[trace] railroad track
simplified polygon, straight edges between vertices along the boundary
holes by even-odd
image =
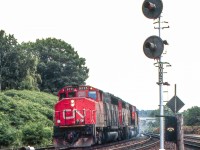
[[[116,142],[108,143],[100,145],[95,145],[91,147],[87,147],[73,148],[60,148],[60,150],[108,150],[106,149],[113,150],[126,150],[135,148],[133,149],[139,149],[142,147],[142,148],[146,146],[148,147],[151,146],[156,143],[156,145],[158,140],[155,141],[155,139],[153,140],[151,136],[140,136],[142,137],[133,138],[129,140],[118,141]],[[37,148],[34,150],[52,150],[56,148],[52,146],[48,146],[50,147],[41,148]]]
[[[185,147],[188,147],[189,149],[196,150],[200,149],[200,136],[190,135],[184,135],[184,143]],[[155,134],[151,133],[146,135],[151,135],[151,136],[159,138],[159,134]],[[168,142],[168,146],[170,143],[174,143],[172,142]]]
[[[143,136],[135,138],[133,138],[129,140],[120,141],[101,145],[96,145],[91,147],[83,148],[85,147],[79,148],[62,148],[62,150],[100,150],[123,150],[128,150],[132,149],[137,150],[143,149],[141,150],[147,149],[145,150],[152,149],[159,149],[159,136],[158,134],[154,134],[150,133],[152,134],[146,134]],[[196,137],[191,135],[185,135],[184,138],[184,144],[187,146],[193,147],[195,149],[199,149],[200,147],[200,137]],[[56,149],[52,146],[44,148],[36,148],[36,150],[51,150]]]
[[[89,147],[83,148],[85,147],[79,148],[62,148],[62,150],[94,150],[126,150],[132,149],[136,150],[143,149],[149,149],[158,145],[159,145],[159,140],[150,136],[146,135],[139,137],[130,139],[130,140],[119,141],[111,143],[107,143],[102,145],[95,145],[91,147]],[[35,149],[38,150],[42,150],[55,149],[51,147],[49,148],[45,148]]]
[[[126,150],[135,148],[134,149],[141,147],[143,147],[143,146],[147,144],[145,143],[149,143],[151,142],[152,144],[152,138],[149,136],[142,136],[144,137],[133,138],[129,140],[122,141],[108,144],[102,145],[104,146],[100,145],[97,147],[93,147],[90,149],[97,150],[108,150],[106,149],[113,150],[123,150],[121,149]],[[155,142],[154,140],[153,142]]]
[[[185,135],[184,138],[184,143],[187,147],[188,146],[200,149],[200,136],[199,136]]]

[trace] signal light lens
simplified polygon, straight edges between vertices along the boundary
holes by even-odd
[[[143,2],[142,9],[144,16],[145,16],[150,19],[155,19],[159,17],[162,11],[163,7],[163,5],[162,0],[146,0]]]
[[[150,2],[144,2],[144,7],[150,10],[154,10],[156,7],[156,5]]]
[[[150,37],[146,39],[143,46],[143,50],[146,56],[149,58],[155,59],[160,57],[161,56],[164,49],[164,45],[162,39],[160,37],[156,36],[150,36]]]
[[[145,43],[145,48],[149,48],[151,50],[155,50],[156,46],[155,44],[148,42]]]

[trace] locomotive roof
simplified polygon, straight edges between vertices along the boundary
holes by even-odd
[[[89,85],[68,85],[64,87],[61,89],[65,88],[69,88],[70,87],[74,88],[83,87],[90,87],[96,90],[98,90],[106,95],[111,97],[112,98],[117,99],[115,100],[120,100],[125,103],[135,107],[135,106],[127,102],[116,96],[115,95],[108,92],[104,92],[104,91]]]

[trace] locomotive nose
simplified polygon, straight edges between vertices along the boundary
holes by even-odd
[[[56,104],[55,109],[55,125],[58,126],[63,126],[75,124],[75,103],[76,101],[72,99],[73,100],[69,100],[65,99]]]

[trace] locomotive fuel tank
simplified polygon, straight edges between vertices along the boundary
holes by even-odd
[[[105,135],[105,142],[116,141],[118,137],[118,132],[114,131],[112,132],[106,132]]]

